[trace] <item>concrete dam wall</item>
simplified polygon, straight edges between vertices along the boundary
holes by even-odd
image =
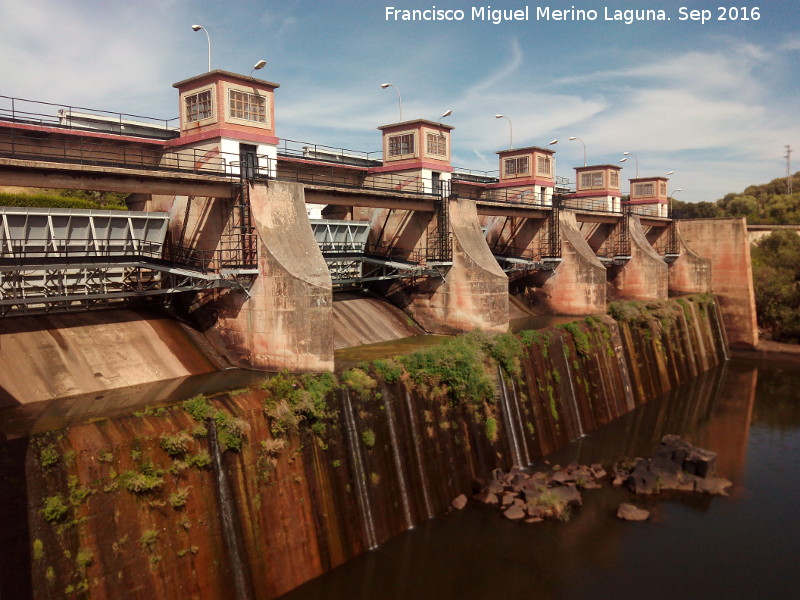
[[[651,303],[627,302],[612,305],[613,317],[590,318],[549,329],[496,336],[474,333],[392,360],[376,360],[368,367],[346,371],[337,379],[332,375],[277,375],[261,384],[117,418],[100,419],[41,434],[7,440],[0,447],[0,540],[7,556],[0,564],[0,598],[63,598],[81,594],[91,598],[273,598],[445,510],[455,495],[470,492],[473,480],[484,477],[494,468],[527,463],[587,433],[724,360],[725,344],[714,299],[703,296]]]

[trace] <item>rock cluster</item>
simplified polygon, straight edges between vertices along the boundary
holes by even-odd
[[[626,485],[633,493],[647,495],[668,490],[676,490],[705,493],[716,495],[727,495],[727,489],[733,484],[728,480],[716,475],[716,453],[696,447],[674,435],[667,435],[662,438],[661,443],[654,457],[647,459],[638,457],[631,462],[619,463],[613,467],[614,485]]]
[[[508,473],[498,468],[494,470],[489,481],[484,484],[474,498],[483,503],[499,507],[506,518],[513,520],[523,520],[530,523],[541,521],[545,518],[567,519],[572,509],[582,506],[581,489],[601,487],[597,480],[606,476],[606,471],[599,465],[588,466],[572,464],[563,469],[555,468],[551,471],[528,473],[515,465]]]
[[[498,507],[507,519],[538,522],[546,518],[568,519],[572,509],[582,506],[581,490],[603,487],[600,481],[608,476],[607,472],[600,464],[580,465],[574,463],[562,468],[556,465],[546,471],[527,472],[515,465],[507,473],[500,468],[493,470],[488,481],[478,483],[474,499],[482,503]],[[716,453],[696,447],[674,435],[665,435],[653,458],[638,458],[617,463],[611,470],[614,486],[626,485],[633,493],[647,495],[667,490],[677,490],[725,495],[732,482],[716,475]],[[639,521],[649,519],[649,512],[624,502],[616,512],[620,519]],[[463,493],[452,501],[453,508],[460,510],[467,504],[468,498]]]

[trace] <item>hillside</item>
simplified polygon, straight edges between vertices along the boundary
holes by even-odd
[[[750,224],[800,224],[800,170],[792,176],[792,195],[787,194],[787,181],[785,177],[777,178],[765,184],[747,186],[744,191],[737,193],[730,193],[715,202],[707,202],[691,203],[673,199],[673,213],[676,218],[746,217]]]

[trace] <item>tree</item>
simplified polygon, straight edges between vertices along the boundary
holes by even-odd
[[[775,231],[752,248],[751,253],[758,320],[759,326],[769,334],[773,340],[791,343],[800,343],[800,235],[793,231]]]

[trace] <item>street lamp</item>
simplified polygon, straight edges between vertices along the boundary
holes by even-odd
[[[636,173],[635,178],[638,178],[639,173],[638,162],[638,157],[634,154],[631,152],[626,151],[622,153],[625,157],[629,156],[629,155],[634,157],[635,163],[635,169]],[[628,161],[627,160],[627,158],[624,158],[619,161],[620,163]]]
[[[212,71],[211,70],[211,43],[209,34],[207,30],[201,25],[195,24],[191,26],[192,30],[196,32],[200,30],[204,31],[206,35],[208,44],[208,72]]]
[[[668,193],[669,209],[669,215],[671,219],[673,214],[673,209],[672,200],[674,199],[674,195],[679,192],[683,192],[682,188],[677,188],[679,189],[673,190],[669,195]]]
[[[403,122],[402,111],[402,100],[401,96],[400,91],[396,86],[390,83],[384,83],[379,86],[383,89],[386,89],[390,87],[394,88],[396,91],[398,96],[399,110],[399,115],[400,117],[399,122]]]
[[[584,163],[583,165],[585,168],[586,164],[586,146],[584,141],[580,138],[575,136],[572,136],[568,138],[571,142],[576,140],[581,142],[583,146],[584,159]]]
[[[266,61],[262,59],[257,62],[253,67],[250,73],[250,76],[252,76],[253,72],[259,70],[263,69],[266,65],[267,63]]]
[[[509,117],[505,115],[500,114],[496,114],[495,117],[497,119],[504,118],[508,121],[509,125],[509,137],[510,141],[509,145],[509,149],[513,149],[513,126],[511,121]]]

